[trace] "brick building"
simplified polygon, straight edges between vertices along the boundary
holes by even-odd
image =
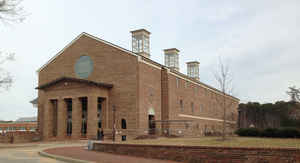
[[[84,137],[95,140],[103,131],[104,137],[109,137],[115,136],[118,140],[126,136],[128,140],[139,135],[152,134],[168,134],[198,136],[210,131],[220,131],[223,121],[221,108],[216,105],[216,100],[224,96],[220,91],[199,81],[199,62],[188,62],[188,76],[179,72],[179,51],[175,48],[164,50],[165,60],[165,66],[150,59],[150,32],[144,29],[132,31],[132,52],[106,41],[86,33],[81,34],[38,70],[38,127],[44,140],[55,139],[64,139],[68,138],[77,139]],[[236,126],[237,110],[239,99],[226,94],[226,99],[234,104],[227,112],[229,116],[226,122],[233,130]]]
[[[8,132],[25,131],[35,131],[37,128],[37,124],[36,117],[24,117],[19,119],[15,121],[0,121],[0,134],[3,134]]]

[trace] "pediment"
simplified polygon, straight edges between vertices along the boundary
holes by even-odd
[[[91,86],[107,88],[109,89],[113,87],[113,85],[111,84],[104,83],[91,81],[89,80],[82,79],[76,78],[66,77],[62,77],[47,83],[39,86],[35,88],[42,90],[47,89],[54,86],[62,86],[67,87],[74,86],[74,84],[78,84],[82,85]]]

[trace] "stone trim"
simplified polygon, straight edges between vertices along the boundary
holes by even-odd
[[[195,119],[206,120],[215,121],[222,122],[225,120],[212,118],[204,117],[197,116],[182,114],[178,114],[179,117],[191,118]],[[228,121],[228,120],[225,122],[235,124],[237,123],[234,121]]]
[[[159,67],[148,62],[143,60],[139,60],[139,62],[143,63],[158,69],[161,69],[161,67]]]

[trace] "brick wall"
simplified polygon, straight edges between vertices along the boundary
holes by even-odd
[[[171,160],[183,162],[196,163],[209,163],[213,162],[228,163],[287,163],[285,162],[294,163],[300,163],[300,149],[290,149],[268,148],[240,148],[218,147],[210,147],[188,146],[175,146],[153,145],[144,145],[122,144],[96,143],[94,145],[94,150],[97,151],[112,153],[117,154],[128,155],[140,157],[160,159]]]
[[[0,143],[25,143],[32,142],[40,140],[40,134],[36,132],[8,132],[10,133],[0,134]]]
[[[91,57],[94,63],[94,67],[93,71],[87,79],[92,81],[113,84],[113,88],[109,92],[108,106],[106,115],[108,124],[105,124],[105,128],[112,129],[112,105],[116,105],[116,124],[117,128],[121,128],[121,119],[126,117],[127,123],[127,128],[136,130],[138,117],[137,110],[137,73],[137,57],[131,55],[114,47],[108,45],[83,35],[54,60],[39,72],[39,85],[45,84],[63,76],[77,78],[74,70],[74,66],[78,58],[83,55],[87,55]],[[38,93],[38,108],[39,126],[41,131],[45,131],[41,129],[47,125],[47,119],[44,112],[47,98],[51,98],[47,91],[39,90]],[[57,98],[64,98],[57,90],[57,94],[51,94],[52,97]],[[83,98],[87,94],[82,94]],[[73,93],[76,93],[75,88]]]
[[[141,62],[139,64],[139,110],[138,108],[139,116],[138,114],[139,120],[139,129],[147,129],[149,124],[149,112],[154,112],[155,120],[161,120],[161,70],[154,67]],[[160,128],[159,124],[158,126],[157,124],[156,128]]]
[[[132,55],[117,48],[94,39],[85,35],[83,35],[66,49],[49,64],[39,72],[39,85],[47,83],[64,76],[76,78],[74,66],[79,57],[83,55],[89,55],[94,63],[94,67],[93,71],[87,79],[91,81],[113,84],[106,97],[107,107],[103,110],[105,115],[104,120],[104,134],[108,136],[111,132],[113,119],[112,106],[116,105],[116,127],[120,133],[132,137],[138,134],[144,134],[148,127],[148,113],[151,108],[155,113],[155,120],[188,120],[193,122],[187,125],[185,123],[169,124],[175,135],[180,130],[185,130],[187,135],[191,135],[195,136],[202,135],[204,131],[221,130],[222,122],[209,120],[200,120],[196,118],[190,118],[179,116],[180,114],[211,118],[222,119],[222,109],[215,104],[214,97],[222,97],[210,89],[198,85],[184,79],[188,79],[179,73],[171,70],[170,72],[162,66],[148,59]],[[55,99],[62,99],[66,96],[70,96],[83,97],[89,94],[95,96],[99,95],[99,93],[93,93],[93,87],[84,86],[68,90],[67,86],[56,84],[53,89],[43,90],[38,90],[38,126],[43,135],[49,135],[48,128],[53,127],[50,125],[51,119],[51,108],[46,109],[47,101],[52,98]],[[228,115],[233,115],[232,121],[236,121],[238,100],[232,108],[227,109]],[[121,129],[121,119],[126,119],[127,125],[127,130]],[[62,120],[58,122],[58,126],[62,126],[67,123]],[[96,122],[95,120],[90,128],[94,128],[96,133]],[[181,110],[179,100],[183,100],[183,109]],[[58,131],[66,131],[64,127]],[[193,102],[194,112],[191,108]],[[158,129],[161,124],[157,124]]]
[[[179,130],[185,129],[191,127],[190,133],[186,133],[185,135],[204,135],[205,132],[221,132],[222,128],[223,113],[223,109],[220,103],[216,100],[224,97],[220,93],[199,85],[189,81],[182,78],[182,74],[171,70],[171,73],[168,73],[167,77],[168,83],[168,95],[169,103],[169,107],[168,111],[170,120],[188,120],[193,121],[187,125],[185,123],[179,124],[180,123],[170,125],[170,130],[173,130],[174,134],[178,134]],[[232,133],[236,129],[236,125],[238,115],[237,110],[238,105],[239,101],[227,97],[226,99],[227,103],[233,103],[226,109],[227,120],[232,121],[236,124],[233,125],[229,125],[227,132]],[[216,119],[218,120],[209,120],[197,119],[197,117],[202,117]],[[190,116],[194,116],[194,118],[178,116],[183,114]],[[182,108],[180,102],[180,101],[182,101]]]

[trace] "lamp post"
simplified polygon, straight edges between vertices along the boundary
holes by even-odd
[[[114,104],[112,108],[113,114],[113,124],[112,135],[112,139],[114,143],[115,141],[115,127],[116,129],[115,122],[115,118],[116,108]]]

